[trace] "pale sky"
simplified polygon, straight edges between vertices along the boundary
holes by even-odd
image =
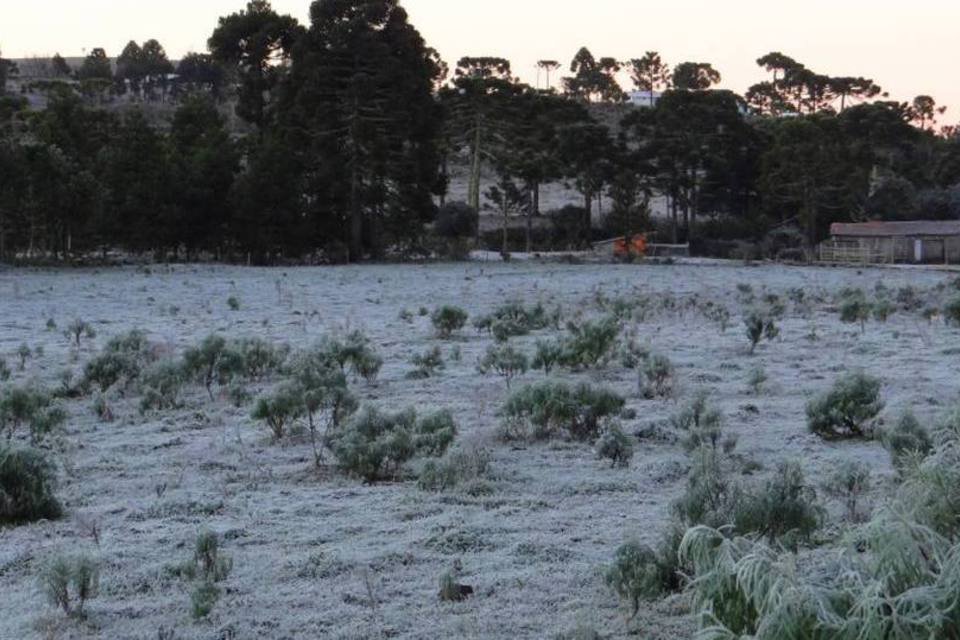
[[[897,1],[883,0],[764,0],[405,0],[403,4],[428,43],[438,49],[452,68],[462,55],[495,55],[511,59],[515,73],[530,83],[536,82],[535,60],[551,57],[567,64],[581,45],[588,45],[595,55],[628,59],[656,49],[671,65],[683,61],[711,62],[724,76],[723,86],[740,92],[767,76],[754,61],[769,51],[782,51],[821,74],[870,76],[896,99],[908,100],[919,94],[933,95],[940,104],[954,105],[940,123],[960,122],[960,89],[955,64],[960,58],[960,3],[956,0]],[[128,40],[159,39],[173,59],[190,50],[202,51],[218,17],[242,8],[245,0],[165,0],[159,3],[130,0],[0,0],[0,47],[5,57],[60,54],[73,57],[99,45],[114,57]],[[273,0],[274,8],[307,21],[309,0]]]

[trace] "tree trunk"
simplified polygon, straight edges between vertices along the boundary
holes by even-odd
[[[587,190],[584,194],[585,211],[584,214],[582,234],[582,241],[584,245],[589,247],[592,243],[592,208],[593,194]]]
[[[479,213],[480,209],[480,190],[481,168],[481,152],[482,128],[480,116],[478,116],[475,126],[475,133],[472,152],[472,163],[469,183],[468,204],[472,207]]]

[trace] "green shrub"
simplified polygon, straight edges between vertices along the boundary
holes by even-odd
[[[243,376],[253,380],[259,380],[280,370],[289,354],[289,346],[285,345],[278,347],[263,339],[254,337],[239,339],[234,346],[239,353],[243,364]]]
[[[948,324],[952,324],[960,327],[960,296],[954,296],[944,305],[943,312],[944,316]]]
[[[895,305],[887,298],[881,297],[874,302],[872,306],[873,316],[876,321],[886,323],[891,315],[895,313],[896,309]]]
[[[921,425],[913,413],[908,411],[902,415],[895,425],[882,430],[880,437],[881,442],[890,454],[893,466],[902,473],[912,462],[927,456],[933,450],[933,442],[927,429]]]
[[[586,321],[580,324],[572,322],[568,323],[567,327],[569,334],[564,340],[563,346],[562,365],[573,368],[586,368],[595,367],[606,363],[617,342],[621,326],[615,317],[610,316],[597,321]]]
[[[227,386],[236,376],[242,375],[245,365],[242,354],[221,336],[215,334],[206,337],[200,344],[186,350],[183,357],[185,375],[196,380],[206,389],[211,400],[214,400],[213,385]]]
[[[241,305],[239,298],[235,296],[229,296],[227,299],[227,304],[228,308],[232,311],[240,311]]]
[[[856,438],[865,436],[868,423],[877,416],[884,406],[880,393],[882,385],[880,380],[862,373],[853,373],[842,377],[836,381],[832,389],[812,400],[806,407],[807,421],[810,431],[826,439]]]
[[[61,516],[62,508],[54,493],[56,486],[55,469],[42,453],[34,449],[12,448],[0,444],[0,524],[17,524],[44,519],[54,519]]]
[[[468,318],[468,313],[459,307],[451,306],[442,306],[434,311],[431,317],[432,323],[439,337],[445,339],[450,337],[465,326]]]
[[[778,337],[780,332],[776,322],[776,316],[768,310],[763,310],[755,308],[746,313],[743,319],[746,330],[746,334],[751,343],[750,354],[754,353],[760,341],[765,338],[770,341],[774,340]]]
[[[612,467],[628,467],[634,453],[632,440],[618,425],[611,425],[600,437],[597,443],[596,450],[599,458],[610,460]]]
[[[52,395],[43,389],[26,387],[10,387],[0,391],[0,431],[6,431],[8,438],[12,437],[21,427],[26,426],[29,430],[31,442],[39,444],[47,435],[59,427],[66,421],[66,413],[53,399]]]
[[[476,448],[467,450],[454,452],[439,460],[429,460],[423,465],[418,478],[418,486],[421,490],[439,492],[447,491],[466,482],[473,481],[486,477],[489,473],[490,461],[491,456],[489,450],[482,448]]]
[[[582,441],[592,441],[600,434],[603,421],[619,414],[625,403],[624,398],[611,391],[586,384],[571,387],[563,383],[546,381],[517,390],[508,398],[501,411],[509,431],[517,428],[537,439],[548,438],[563,430],[572,439]]]
[[[30,348],[26,343],[22,343],[17,351],[17,355],[20,361],[19,364],[19,370],[24,371],[26,367],[26,361],[32,356],[32,352]]]
[[[217,534],[208,530],[203,530],[197,536],[194,547],[193,563],[196,575],[203,581],[209,583],[217,583],[226,580],[232,569],[233,565],[232,560],[220,553],[220,541]]]
[[[535,347],[535,354],[530,367],[535,370],[543,370],[548,377],[553,369],[563,361],[564,347],[562,342],[558,340],[537,340]]]
[[[221,594],[220,588],[215,584],[208,582],[200,582],[195,586],[191,592],[191,614],[193,618],[198,620],[207,617],[214,609],[218,601]]]
[[[81,386],[86,389],[92,384],[98,385],[102,394],[121,381],[124,389],[130,384],[136,381],[143,369],[155,360],[149,344],[144,333],[136,329],[109,339],[100,353],[85,365]]]
[[[616,551],[613,562],[606,570],[604,575],[605,581],[631,608],[631,619],[637,615],[642,601],[652,601],[661,598],[664,594],[677,589],[680,585],[680,570],[676,551],[679,542],[678,535],[672,528],[664,538],[656,550],[635,540],[621,545]]]
[[[492,370],[505,379],[509,390],[512,379],[527,372],[530,363],[526,355],[509,345],[501,346],[491,346],[478,364],[478,370],[485,375]]]
[[[4,382],[10,379],[12,373],[4,358],[0,357],[0,382]]]
[[[40,584],[50,604],[62,609],[66,615],[83,618],[85,602],[98,596],[99,586],[99,565],[91,556],[83,555],[69,557],[58,555],[47,562],[40,571]]]
[[[442,352],[439,347],[434,347],[421,354],[415,355],[410,362],[417,368],[407,374],[407,378],[412,379],[426,379],[436,376],[437,372],[445,368]]]
[[[673,394],[675,371],[673,364],[666,356],[659,354],[653,354],[646,361],[640,372],[640,391],[643,396],[649,399],[660,397],[669,397]]]
[[[760,488],[747,492],[735,509],[733,525],[739,534],[755,534],[767,537],[770,541],[781,540],[791,544],[808,540],[821,525],[823,518],[823,509],[817,503],[816,489],[808,485],[800,465],[794,462],[780,464],[775,475]]]
[[[840,312],[840,318],[842,322],[850,324],[860,323],[861,332],[865,332],[865,323],[870,317],[873,311],[873,307],[866,299],[865,294],[858,289],[848,293],[841,301]]]
[[[280,385],[272,394],[258,399],[251,415],[252,419],[264,421],[271,429],[274,441],[280,441],[291,424],[305,413],[304,395],[301,387],[291,382],[287,382]]]
[[[411,408],[397,413],[385,413],[373,407],[366,407],[329,436],[330,447],[342,470],[370,482],[396,476],[404,464],[419,452],[442,455],[455,436],[456,428],[450,415],[443,412],[418,420],[415,410]]]
[[[684,528],[700,525],[705,525],[717,528],[731,526],[744,495],[744,488],[735,481],[724,467],[720,458],[712,451],[705,449],[695,451],[692,465],[683,494],[672,503],[672,511]]]
[[[694,451],[706,446],[715,452],[722,449],[726,452],[731,452],[737,443],[732,438],[723,439],[723,416],[721,412],[710,405],[708,396],[706,392],[699,392],[690,402],[671,418],[671,424],[674,428],[684,432],[683,443],[687,451]]]
[[[81,343],[82,338],[92,339],[96,337],[96,332],[93,326],[89,323],[81,319],[77,319],[70,323],[64,333],[67,338],[72,340],[78,349]]]
[[[140,385],[142,396],[140,406],[141,414],[151,410],[161,411],[179,408],[180,404],[179,398],[184,382],[183,368],[178,362],[171,360],[165,360],[153,364],[140,375]]]
[[[532,331],[544,329],[557,322],[559,315],[559,310],[549,315],[541,303],[528,308],[517,302],[511,302],[498,307],[493,313],[475,318],[473,324],[479,331],[490,330],[497,342],[505,342],[512,337],[527,335]]]

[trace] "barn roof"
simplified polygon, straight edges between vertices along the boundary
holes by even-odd
[[[862,223],[834,223],[831,227],[831,236],[866,237],[951,236],[960,235],[960,221],[952,220],[948,221],[878,221]]]

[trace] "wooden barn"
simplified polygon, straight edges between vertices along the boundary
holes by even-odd
[[[826,262],[857,263],[960,264],[960,221],[902,221],[851,223],[836,223],[831,226],[831,238],[820,246],[820,260]]]

